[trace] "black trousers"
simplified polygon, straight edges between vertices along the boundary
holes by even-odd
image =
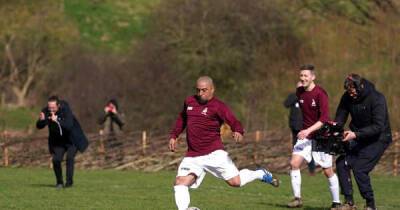
[[[356,182],[358,186],[361,196],[365,199],[368,206],[373,207],[375,206],[375,201],[370,179],[369,174],[373,169],[383,154],[385,150],[389,144],[378,141],[355,151],[351,151],[346,154],[341,156],[336,160],[336,164],[337,172],[341,189],[341,193],[345,196],[346,201],[352,201],[353,189],[352,187],[351,172],[352,171]]]
[[[57,184],[63,184],[62,164],[61,164],[64,157],[65,153],[67,153],[66,158],[66,183],[69,184],[73,184],[74,165],[75,157],[75,156],[77,152],[77,148],[73,145],[69,144],[62,146],[53,146],[52,149],[53,153],[52,154],[53,169],[56,177]]]

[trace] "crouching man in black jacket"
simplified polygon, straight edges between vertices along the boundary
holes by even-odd
[[[350,171],[352,170],[361,195],[366,201],[366,210],[372,210],[376,209],[373,191],[370,180],[369,173],[375,166],[392,140],[387,106],[385,98],[381,93],[377,91],[372,83],[356,74],[350,74],[345,80],[344,87],[346,91],[343,95],[337,110],[335,120],[341,125],[345,125],[348,115],[351,115],[350,130],[344,132],[344,141],[348,143],[348,149],[345,155],[340,156],[336,162],[337,171],[342,193],[345,197],[345,203],[340,209],[346,210],[349,209],[355,209]]]
[[[65,153],[67,153],[66,162],[66,182],[65,187],[71,187],[73,184],[74,160],[77,150],[83,152],[88,146],[88,141],[82,130],[80,125],[72,113],[67,102],[61,100],[56,96],[51,96],[48,100],[47,106],[43,108],[36,125],[38,129],[43,129],[47,124],[49,132],[48,142],[50,154],[52,155],[53,167],[57,182],[56,187],[60,188],[64,187],[61,164]]]

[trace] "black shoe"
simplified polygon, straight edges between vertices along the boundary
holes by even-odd
[[[342,206],[341,203],[333,202],[332,201],[331,210],[336,210],[340,208]]]
[[[56,189],[61,189],[65,186],[62,184],[56,184],[55,188],[56,186]]]
[[[65,188],[69,188],[73,186],[73,183],[66,183],[65,186]]]

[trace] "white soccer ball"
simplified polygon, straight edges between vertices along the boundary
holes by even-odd
[[[197,207],[190,207],[188,208],[186,209],[188,210],[201,210]]]

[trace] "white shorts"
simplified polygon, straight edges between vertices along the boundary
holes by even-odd
[[[312,151],[312,141],[308,139],[304,139],[302,140],[298,139],[296,144],[294,145],[292,154],[300,155],[301,156],[308,162],[310,162],[313,158],[316,164],[316,165],[320,165],[323,168],[327,168],[332,167],[332,163],[333,159],[332,160],[332,155],[322,152],[316,152]]]
[[[207,172],[211,173],[216,177],[226,180],[228,180],[238,175],[239,175],[239,171],[230,158],[227,152],[223,150],[217,150],[207,155],[194,157],[185,157],[180,164],[178,168],[177,176],[186,176],[190,174],[193,174],[197,176],[196,181],[189,188],[197,188],[199,187]]]

